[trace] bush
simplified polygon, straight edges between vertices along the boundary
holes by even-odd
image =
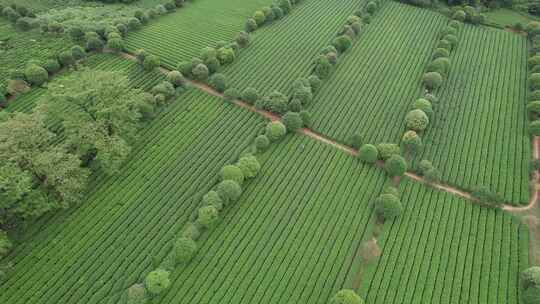
[[[229,88],[224,91],[224,99],[228,101],[233,101],[239,98],[240,96],[240,92],[235,88]]]
[[[236,56],[234,50],[230,47],[222,47],[218,49],[217,54],[217,58],[222,65],[223,65],[231,63],[235,60]]]
[[[407,128],[418,132],[425,130],[429,123],[429,119],[427,115],[421,110],[417,109],[411,111],[407,114],[405,119]]]
[[[443,48],[436,48],[432,56],[433,59],[442,58],[448,58],[450,54],[450,53],[447,49]]]
[[[432,61],[427,67],[427,72],[436,72],[442,75],[447,76],[450,69],[451,64],[449,59],[445,57],[441,57],[443,58],[438,58]]]
[[[26,80],[30,83],[30,84],[39,86],[45,83],[48,79],[48,74],[46,70],[40,66],[33,64],[31,64],[26,68],[24,72]]]
[[[98,37],[91,37],[86,40],[86,50],[89,51],[100,51],[103,49],[104,45],[104,44],[103,40]]]
[[[362,135],[359,133],[354,133],[349,139],[348,141],[350,146],[354,148],[354,149],[358,149],[361,147],[362,143]]]
[[[221,180],[232,180],[238,183],[238,184],[242,184],[244,180],[244,176],[242,170],[236,166],[234,165],[227,165],[222,168],[220,172],[220,176]]]
[[[452,19],[462,22],[464,22],[466,18],[466,13],[462,10],[458,10],[452,15]]]
[[[275,16],[273,11],[270,7],[266,6],[268,7],[264,7],[261,9],[264,14],[265,18],[265,22],[270,23],[268,22],[272,22],[275,18]]]
[[[532,287],[527,289],[523,292],[523,296],[522,296],[524,304],[536,304],[540,303],[540,287],[536,286],[538,287]]]
[[[316,92],[320,87],[322,83],[322,82],[318,76],[314,75],[310,75],[308,78],[308,81],[310,85],[311,89],[312,92]]]
[[[540,89],[540,73],[534,73],[529,76],[529,84],[532,90],[535,90]]]
[[[452,48],[455,48],[457,45],[459,41],[457,37],[458,36],[452,35],[446,35],[445,37],[444,35],[443,41],[448,41],[451,45]]]
[[[170,274],[169,272],[163,269],[156,269],[148,274],[145,279],[145,284],[146,288],[150,293],[154,295],[158,295],[164,291],[169,288],[171,283],[169,278]]]
[[[370,1],[366,6],[366,11],[370,14],[374,14],[377,9],[377,5],[374,1]]]
[[[447,35],[452,35],[456,36],[458,32],[457,33],[457,28],[453,27],[455,26],[450,26],[445,27],[441,32],[441,35],[439,36],[443,37]]]
[[[486,204],[490,206],[495,207],[502,204],[504,202],[504,198],[499,194],[493,191],[488,187],[484,186],[477,186],[472,189],[471,194],[474,198],[478,199],[478,201],[484,204]]]
[[[428,115],[428,117],[432,116],[433,112],[432,105],[430,101],[424,98],[419,98],[414,102],[413,109],[417,109],[421,110]]]
[[[423,78],[423,82],[427,89],[431,90],[439,88],[442,85],[443,81],[443,77],[437,72],[429,72],[424,74]]]
[[[352,41],[350,37],[346,35],[341,35],[336,38],[335,38],[333,42],[333,46],[338,50],[338,52],[342,53],[349,49],[351,47],[352,43]]]
[[[256,137],[255,141],[255,145],[258,151],[264,151],[269,147],[270,141],[266,135],[260,135]]]
[[[61,69],[61,66],[57,59],[49,59],[44,63],[43,67],[49,74],[53,74],[57,72]]]
[[[220,197],[218,193],[212,190],[203,196],[202,200],[203,206],[214,206],[217,210],[221,210],[223,207],[223,201]]]
[[[363,304],[364,302],[353,290],[345,289],[338,291],[330,300],[330,304]]]
[[[190,261],[194,257],[197,250],[197,244],[193,239],[185,237],[179,237],[175,242],[175,246],[174,250],[176,263],[185,263]]]
[[[128,288],[127,297],[127,303],[130,304],[143,304],[147,303],[148,298],[147,297],[147,293],[145,287],[141,284],[135,284]]]
[[[258,28],[256,20],[255,20],[252,18],[248,18],[245,25],[245,31],[249,33],[254,31]]]
[[[403,212],[403,208],[401,202],[398,197],[391,194],[382,194],[376,199],[375,204],[375,210],[379,218],[385,220],[392,220],[396,218]]]
[[[532,101],[527,104],[527,109],[529,113],[536,114],[536,115],[540,114],[540,101]]]
[[[400,194],[398,188],[397,188],[394,186],[390,185],[386,185],[382,190],[381,192],[381,196],[383,194],[390,194],[394,196],[399,198]]]
[[[387,173],[391,176],[401,176],[406,172],[407,168],[407,164],[405,160],[402,156],[395,154],[388,158],[385,162],[385,163],[384,167]]]
[[[264,107],[265,109],[278,114],[282,114],[288,111],[288,102],[289,98],[285,95],[278,91],[273,91],[268,95],[264,97]]]
[[[537,90],[530,92],[528,97],[529,99],[529,101],[533,101],[540,100],[540,90]]]
[[[287,131],[285,125],[282,123],[278,121],[273,121],[275,122],[270,122],[266,127],[266,135],[270,141],[276,141],[278,140],[285,135]]]
[[[174,87],[170,82],[166,81],[162,81],[162,82],[158,84],[151,89],[152,94],[157,95],[162,95],[166,100],[174,96],[176,92]]]
[[[244,48],[248,46],[250,42],[250,37],[248,33],[244,31],[240,31],[235,40],[241,48]]]
[[[266,19],[264,12],[260,11],[255,11],[254,15],[253,15],[252,19],[255,20],[257,27],[259,27],[263,25],[265,23]]]
[[[148,55],[148,53],[143,49],[139,49],[137,50],[136,50],[134,55],[135,55],[136,58],[138,63],[142,66],[145,60]]]
[[[425,174],[425,172],[434,168],[432,164],[429,160],[423,160],[419,163],[418,167],[421,174]]]
[[[116,52],[118,53],[123,51],[125,47],[124,46],[123,40],[119,38],[114,38],[116,39],[111,39],[107,41],[107,48],[108,48],[114,52]]]
[[[258,92],[255,88],[249,87],[242,92],[242,100],[251,105],[255,104],[260,97]]]
[[[452,45],[449,41],[442,39],[444,40],[440,40],[437,45],[436,48],[440,48],[445,49],[449,51],[453,50],[452,49]]]
[[[408,131],[406,132],[405,132],[402,138],[402,143],[405,149],[412,153],[416,153],[417,152],[421,149],[422,145],[422,141],[421,139],[415,131]]]
[[[529,133],[532,135],[536,136],[540,136],[540,120],[536,120],[529,123]]]
[[[448,26],[453,28],[457,30],[458,29],[460,28],[461,24],[459,21],[453,20],[449,22]]]
[[[224,203],[224,204],[228,204],[237,201],[240,197],[242,193],[242,189],[240,185],[236,182],[232,180],[225,180],[218,184],[216,192],[217,192]]]
[[[315,62],[313,73],[316,76],[320,79],[324,79],[328,77],[330,74],[332,70],[332,65],[327,57],[328,56],[320,55]]]
[[[177,71],[171,71],[167,73],[167,81],[168,81],[175,87],[183,87],[186,85],[186,81],[184,77],[181,72]]]
[[[439,171],[435,168],[432,168],[426,171],[425,171],[424,175],[425,179],[429,182],[439,182],[441,178],[441,175]]]
[[[379,153],[379,158],[383,160],[385,160],[391,157],[392,155],[397,154],[399,155],[401,151],[399,146],[397,144],[389,143],[381,143],[376,145],[377,149]]]
[[[195,66],[192,71],[192,74],[196,80],[202,81],[206,81],[208,79],[209,73],[210,73],[208,68],[205,64],[201,63]]]
[[[369,144],[365,144],[360,147],[360,148],[358,152],[358,156],[361,161],[367,163],[374,163],[378,159],[379,155],[378,149],[373,145]]]
[[[284,14],[282,9],[276,5],[272,4],[271,7],[272,11],[274,15],[274,19],[277,20],[283,18]]]
[[[261,166],[259,162],[255,156],[251,155],[247,155],[242,157],[241,157],[237,163],[237,167],[240,168],[245,178],[253,178],[257,175],[261,168]]]
[[[228,85],[227,80],[224,74],[218,73],[216,73],[210,77],[209,83],[212,88],[221,93],[222,93],[227,89]]]
[[[84,59],[86,56],[86,51],[81,46],[77,45],[76,45],[71,48],[71,53],[74,60],[76,61]]]
[[[299,129],[303,127],[303,122],[301,117],[299,113],[292,112],[288,112],[282,117],[282,121],[285,126],[287,131],[292,133]]]
[[[143,68],[147,71],[151,71],[157,69],[160,65],[160,58],[154,55],[147,55],[144,60],[143,63]]]
[[[198,209],[198,216],[197,223],[204,227],[208,229],[212,228],[217,222],[219,218],[219,213],[216,207],[212,206],[205,206]]]
[[[284,15],[288,14],[291,11],[292,7],[291,2],[288,0],[277,0],[277,4],[281,10],[282,10]]]
[[[58,54],[58,60],[62,67],[66,67],[71,65],[75,63],[75,59],[71,51],[64,51]]]

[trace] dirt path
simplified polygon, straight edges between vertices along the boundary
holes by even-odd
[[[422,177],[412,172],[406,172],[405,176],[413,180],[430,186],[437,189],[463,198],[477,203],[477,200],[471,194],[454,187],[441,183],[437,183],[429,182]],[[298,129],[298,133],[339,149],[353,156],[358,156],[358,151],[346,145],[337,142],[308,128]],[[539,192],[536,188],[536,184],[540,181],[540,173],[536,170],[531,181],[532,187],[532,194],[528,205],[519,207],[508,205],[504,205],[502,209],[511,212],[516,212],[528,210],[535,207],[539,196]],[[256,109],[255,107],[241,100],[235,100],[231,102],[238,106],[259,114],[267,118],[272,121],[279,121],[281,117],[270,112]],[[211,95],[223,98],[223,94],[218,92],[209,86],[203,83],[191,80],[187,80],[188,84],[201,90]],[[540,137],[533,137],[533,160],[540,159]],[[127,53],[120,53],[121,56],[130,60],[137,60],[134,55]],[[159,69],[162,73],[166,74],[171,71],[161,66]],[[375,164],[380,167],[384,165],[383,161],[379,161]],[[400,178],[393,180],[398,185]]]

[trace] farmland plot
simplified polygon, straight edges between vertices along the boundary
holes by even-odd
[[[383,173],[372,167],[362,165],[353,157],[324,144],[304,137],[291,136],[267,153],[260,176],[248,185],[239,203],[226,213],[225,217],[204,242],[194,260],[172,273],[173,285],[159,303],[327,303],[329,297],[343,286],[350,272],[354,257],[372,214],[371,201],[378,195],[386,180]]]
[[[293,81],[301,77],[307,77],[311,72],[313,61],[323,47],[331,43],[333,39],[345,23],[347,18],[363,5],[363,0],[326,1],[322,0],[311,0],[303,2],[296,6],[290,15],[274,24],[261,29],[255,32],[252,38],[253,42],[238,60],[225,69],[225,73],[229,78],[231,86],[241,89],[252,87],[257,89],[262,93],[268,93],[274,90],[278,90],[286,93]]]
[[[329,79],[315,96],[310,109],[313,115],[314,129],[341,142],[346,142],[349,137],[358,131],[362,135],[364,142],[398,142],[403,130],[403,122],[410,105],[422,93],[421,78],[440,30],[447,22],[446,18],[436,13],[391,1],[388,1],[382,8],[349,52],[343,58]]]
[[[527,202],[529,197],[528,181],[529,177],[530,141],[527,132],[526,106],[527,74],[526,60],[527,56],[526,38],[507,32],[484,27],[465,26],[460,32],[460,41],[458,47],[452,54],[452,70],[448,80],[437,94],[439,101],[435,108],[435,118],[430,125],[424,137],[425,148],[420,158],[432,160],[442,173],[443,180],[468,188],[479,185],[483,185],[503,194],[508,202]]]
[[[385,225],[380,242],[382,250],[382,256],[377,264],[366,274],[360,292],[365,298],[367,303],[469,303],[473,304],[488,303],[513,304],[519,303],[519,272],[527,266],[527,229],[519,224],[519,220],[502,211],[480,207],[444,192],[440,192],[411,181],[407,179],[402,185],[402,199],[405,209],[404,213],[392,223]]]
[[[129,286],[142,280],[143,275],[154,267],[169,251],[172,240],[199,205],[201,198],[218,180],[218,174],[222,166],[235,160],[238,155],[253,140],[263,119],[255,114],[241,110],[232,105],[193,89],[185,93],[164,110],[149,126],[140,132],[140,139],[128,161],[119,174],[110,177],[96,176],[85,201],[79,206],[49,219],[44,219],[32,227],[22,242],[6,260],[15,264],[9,279],[1,286],[0,303],[112,303],[117,304],[121,296]]]
[[[131,86],[145,91],[149,90],[161,80],[165,80],[165,76],[158,72],[148,72],[144,70],[135,62],[112,54],[105,54],[101,53],[92,55],[82,62],[83,66],[87,67],[91,69],[106,71],[118,71],[124,73],[128,79]],[[40,97],[46,93],[46,88],[33,87],[29,92],[22,94],[9,103],[5,110],[12,112],[16,111],[23,112],[30,112]],[[53,82],[64,77],[69,77],[71,71],[66,71],[51,80]]]
[[[185,7],[178,10],[174,13],[163,16],[145,26],[140,30],[129,34],[125,41],[129,50],[133,51],[142,48],[153,54],[160,56],[163,64],[169,68],[176,68],[179,62],[192,59],[192,57],[199,55],[201,49],[208,46],[212,46],[219,41],[232,41],[238,32],[244,29],[244,24],[247,18],[251,16],[255,10],[271,4],[273,0],[253,0],[249,1],[239,0],[222,1],[218,0],[197,0],[192,2],[188,1]]]

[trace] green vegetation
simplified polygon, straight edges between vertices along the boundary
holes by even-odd
[[[434,93],[439,98],[435,108],[436,119],[431,122],[423,137],[424,149],[417,159],[429,159],[442,172],[442,180],[469,189],[479,186],[484,186],[502,194],[507,202],[527,202],[529,196],[528,181],[529,177],[530,143],[527,129],[526,92],[526,64],[527,52],[525,39],[517,35],[494,29],[465,25],[460,32],[460,45],[452,53],[452,72],[442,88]],[[492,75],[505,75],[504,79]]]
[[[518,304],[520,294],[518,278],[519,271],[527,266],[527,232],[518,220],[500,210],[495,210],[479,207],[447,193],[437,191],[408,180],[401,185],[404,213],[390,225],[385,225],[379,240],[383,255],[365,274],[359,294],[364,295],[367,303],[447,303],[455,301],[462,303],[494,303],[501,300],[505,303]]]

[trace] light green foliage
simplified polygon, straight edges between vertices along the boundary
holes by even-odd
[[[251,155],[247,155],[240,158],[236,165],[237,167],[241,169],[244,176],[244,177],[248,178],[252,178],[256,176],[259,172],[261,168],[261,166],[259,162],[255,156]]]
[[[173,86],[177,87],[181,87],[185,86],[186,82],[185,78],[184,77],[181,72],[177,71],[169,71],[167,75],[167,79]]]
[[[276,141],[283,137],[286,134],[287,130],[284,124],[278,121],[274,121],[276,122],[271,122],[267,124],[266,131],[266,135],[270,141]]]
[[[411,111],[406,115],[405,120],[407,128],[414,131],[420,132],[426,129],[429,123],[429,119],[425,112],[419,109],[416,109]]]
[[[399,155],[395,154],[388,158],[385,162],[385,163],[384,167],[387,173],[391,176],[401,176],[406,172],[407,168],[407,163],[403,157]]]
[[[217,222],[219,218],[219,213],[216,207],[212,206],[204,206],[200,208],[199,207],[197,221],[201,226],[206,228],[208,229],[214,227]]]
[[[259,135],[255,140],[255,144],[258,151],[265,151],[268,147],[270,143],[270,142],[269,138],[266,135],[262,134],[264,135]]]
[[[244,175],[242,170],[238,167],[234,165],[226,165],[221,169],[220,174],[221,180],[231,180],[237,182],[238,184],[242,184],[244,180]]]
[[[393,220],[399,216],[403,211],[403,207],[401,203],[400,199],[392,194],[381,194],[375,201],[375,210],[378,216],[385,221],[389,220]]]
[[[143,64],[143,68],[148,71],[151,71],[158,68],[160,65],[160,59],[158,56],[152,55],[146,55],[144,58]]]
[[[179,237],[175,242],[174,253],[175,251],[175,257],[176,263],[185,263],[190,261],[194,257],[197,250],[197,245],[195,241],[190,238],[184,237]],[[199,209],[199,218],[201,213]],[[202,207],[205,208],[207,207]]]
[[[228,83],[225,75],[220,73],[215,73],[210,77],[209,82],[212,88],[221,93],[222,93],[227,89],[228,85]]]
[[[171,273],[163,269],[157,269],[152,271],[146,276],[145,281],[145,286],[149,293],[155,295],[159,295],[170,287],[171,283],[169,278]]]
[[[294,132],[299,129],[303,126],[303,122],[301,117],[299,113],[293,112],[288,112],[284,115],[283,116],[282,121],[286,128],[287,132]]]
[[[421,110],[429,117],[431,117],[433,114],[433,110],[432,105],[430,101],[424,98],[419,98],[414,102],[413,109],[417,109]]]
[[[130,304],[143,304],[147,303],[148,299],[148,297],[146,289],[143,284],[133,284],[127,291],[127,303]]]
[[[378,149],[373,145],[369,144],[365,144],[360,147],[359,151],[359,158],[364,162],[369,163],[373,163],[378,159],[379,155]]]
[[[364,301],[352,290],[347,289],[343,289],[343,290],[338,291],[331,299],[329,303],[332,304],[364,304]],[[370,2],[370,4],[373,3],[374,2]]]
[[[389,159],[392,155],[396,154],[400,154],[400,149],[399,145],[391,143],[381,143],[376,145],[377,149],[379,153],[379,158],[383,160]]]
[[[223,200],[222,200],[217,192],[212,190],[203,196],[202,203],[203,206],[214,206],[218,211],[222,209],[223,205]]]
[[[26,80],[30,83],[30,84],[39,86],[45,83],[48,79],[48,72],[42,67],[34,64],[30,64],[25,70],[24,72]]]
[[[443,78],[440,73],[436,72],[429,72],[424,74],[423,78],[423,82],[427,89],[431,90],[439,88],[442,84],[443,82]]]
[[[409,131],[405,132],[402,138],[402,143],[404,146],[406,151],[410,152],[411,153],[415,153],[419,151],[422,146],[422,141],[421,139],[415,131]]]
[[[232,180],[223,180],[217,187],[217,192],[225,204],[228,204],[237,201],[240,197],[242,193],[242,189],[240,185],[236,182]]]

